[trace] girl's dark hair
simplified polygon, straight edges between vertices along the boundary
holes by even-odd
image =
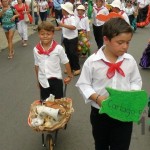
[[[102,35],[105,36],[110,40],[114,37],[117,36],[122,33],[129,33],[133,34],[133,30],[129,24],[122,18],[118,18],[120,17],[116,18],[112,18],[106,22],[104,23],[102,31]]]
[[[38,30],[38,32],[43,29],[47,31],[55,32],[54,31],[55,29],[53,24],[47,21],[43,21],[40,25],[39,23]]]

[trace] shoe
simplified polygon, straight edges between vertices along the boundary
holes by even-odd
[[[81,70],[75,70],[73,73],[74,76],[76,76],[80,74],[81,72]]]
[[[23,47],[27,46],[27,43],[23,43],[22,47],[23,45]]]
[[[12,55],[8,55],[8,59],[12,59],[14,57]]]

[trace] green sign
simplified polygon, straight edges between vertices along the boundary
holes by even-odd
[[[104,100],[102,103],[102,105],[99,111],[99,113],[105,113],[111,117],[118,120],[125,122],[131,122],[129,121],[138,122],[140,119],[141,115],[144,110],[145,106],[146,106],[148,101],[148,97],[146,91],[142,90],[134,91],[123,91],[117,90],[110,88],[106,88],[107,92],[108,90],[109,95],[108,99]]]

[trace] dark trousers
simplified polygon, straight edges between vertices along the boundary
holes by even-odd
[[[131,122],[122,122],[109,117],[108,115],[104,114],[99,114],[98,112],[99,110],[93,107],[91,107],[91,113],[90,117],[92,126],[92,131],[95,142],[95,150],[129,150],[129,148],[131,137],[133,123]]]
[[[60,10],[54,9],[55,13],[55,17],[56,19],[60,19],[61,20],[63,16],[62,14],[62,10]],[[58,25],[57,20],[56,22],[57,27]]]
[[[46,21],[47,17],[47,11],[43,12],[40,12],[40,15],[41,21]]]
[[[63,42],[65,47],[66,53],[69,60],[70,65],[72,70],[79,70],[80,68],[79,61],[79,57],[77,51],[78,37],[77,37],[73,39],[68,39],[64,38]]]
[[[63,81],[60,79],[54,78],[50,78],[52,79],[48,79],[48,80],[50,87],[48,88],[42,88],[44,87],[40,86],[40,92],[41,100],[43,101],[47,98],[48,98],[50,94],[53,94],[57,100],[58,99],[59,99],[63,97]]]
[[[103,42],[102,29],[103,26],[95,26],[93,23],[93,33],[95,38],[96,44],[97,42],[98,49],[102,47],[100,46],[103,46]]]
[[[34,12],[35,25],[38,25],[39,17],[37,13],[38,12]]]

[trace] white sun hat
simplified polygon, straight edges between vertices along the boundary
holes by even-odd
[[[72,3],[68,2],[64,3],[66,4],[61,4],[61,8],[68,12],[70,14],[74,14],[73,10],[73,6]]]
[[[117,8],[121,9],[121,1],[119,0],[114,0],[110,5],[113,7],[117,7]]]
[[[79,5],[77,8],[77,10],[85,10],[85,7],[83,5]]]

